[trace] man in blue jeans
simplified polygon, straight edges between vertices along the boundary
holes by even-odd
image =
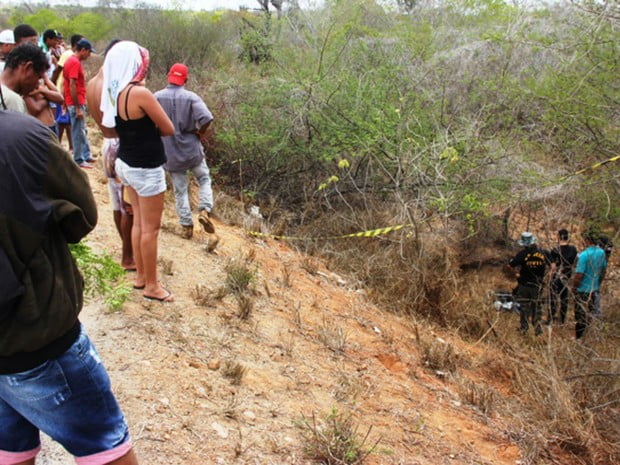
[[[74,154],[74,159],[77,164],[84,169],[88,169],[92,167],[89,163],[93,161],[90,150],[85,119],[86,90],[85,79],[82,62],[88,59],[94,50],[90,42],[83,38],[77,42],[74,54],[67,59],[62,70],[64,82],[63,89],[65,103],[68,109],[71,123],[71,132]]]
[[[607,263],[605,251],[596,245],[598,237],[592,232],[586,232],[583,236],[583,241],[586,248],[578,256],[573,285],[573,290],[575,293],[575,317],[576,323],[575,327],[576,335],[576,339],[582,338],[591,322],[592,317],[596,312],[597,299],[600,298],[600,286],[604,279],[606,271]]]
[[[94,228],[97,221],[96,205],[87,178],[44,125],[32,117],[9,111],[0,111],[0,165],[12,168],[0,171],[0,305],[0,465],[33,465],[40,448],[40,430],[57,441],[83,465],[138,465],[132,449],[127,424],[112,392],[107,372],[78,319],[83,303],[83,280],[67,245],[78,242]]]
[[[155,96],[175,126],[175,135],[162,138],[167,159],[165,167],[170,174],[173,185],[176,203],[176,209],[182,229],[182,236],[186,239],[191,239],[193,232],[193,222],[188,190],[189,184],[188,171],[192,172],[199,184],[199,215],[198,219],[204,230],[210,233],[214,233],[214,227],[209,217],[213,204],[213,197],[210,173],[206,164],[202,142],[213,117],[203,100],[197,95],[184,87],[188,77],[188,69],[184,64],[176,63],[171,68],[168,75],[169,86],[155,93]]]

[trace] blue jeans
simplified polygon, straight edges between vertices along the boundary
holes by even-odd
[[[14,374],[0,375],[0,463],[15,463],[35,457],[40,447],[39,431],[42,431],[61,444],[74,456],[91,459],[90,463],[108,463],[110,456],[123,457],[130,449],[128,428],[122,413],[111,390],[109,377],[95,349],[82,327],[79,337],[67,351],[56,359],[52,359],[33,369]],[[105,461],[95,460],[97,456],[105,455]]]
[[[84,116],[81,118],[76,118],[76,106],[68,106],[68,111],[70,116],[71,128],[71,134],[73,143],[74,161],[79,164],[86,162],[91,159],[91,154],[87,136],[87,131],[85,117],[86,119],[86,110],[84,105],[80,105]]]
[[[188,172],[169,172],[173,186],[176,204],[176,209],[180,224],[183,226],[188,226],[193,225],[192,214],[189,199],[189,194],[188,190],[189,182]],[[204,158],[201,163],[187,171],[192,172],[199,184],[199,202],[198,209],[210,212],[213,206],[213,197],[210,173]]]

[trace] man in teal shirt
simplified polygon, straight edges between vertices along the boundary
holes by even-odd
[[[576,269],[573,285],[573,289],[576,298],[575,313],[576,327],[576,339],[582,338],[590,322],[592,314],[595,312],[597,296],[600,291],[600,287],[605,275],[607,263],[604,251],[596,245],[597,239],[592,232],[585,232],[583,238],[586,249],[579,254]]]

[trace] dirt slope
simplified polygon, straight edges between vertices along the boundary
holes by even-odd
[[[208,235],[200,231],[192,241],[182,240],[176,232],[176,219],[169,195],[160,240],[161,269],[171,268],[172,275],[161,274],[164,285],[175,293],[176,301],[170,305],[145,301],[137,290],[119,313],[109,313],[100,302],[90,302],[81,315],[109,371],[115,391],[127,417],[141,464],[313,464],[303,455],[302,419],[323,418],[332,408],[353,415],[361,436],[372,426],[367,444],[380,443],[365,464],[516,464],[520,458],[518,448],[502,433],[507,429],[499,417],[486,417],[460,402],[452,387],[422,365],[412,321],[383,312],[368,301],[363,290],[356,289],[318,263],[315,271],[306,258],[280,242],[250,238],[242,230],[215,222],[221,240],[214,254],[205,251]],[[191,293],[199,284],[213,292],[224,285],[227,276],[224,268],[231,258],[253,255],[257,276],[251,316],[246,322],[237,317],[238,302],[230,295],[209,307],[196,305]],[[120,257],[119,241],[113,226],[104,177],[99,167],[88,173],[99,205],[100,223],[88,239],[92,247]],[[68,455],[47,439],[39,463],[50,465],[73,463]],[[225,367],[237,364],[248,369],[239,386],[224,375]],[[418,328],[426,338],[428,330]]]

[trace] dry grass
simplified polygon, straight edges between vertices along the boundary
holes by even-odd
[[[439,338],[429,337],[421,337],[420,343],[421,360],[424,366],[442,374],[448,373],[452,374],[456,372],[459,365],[460,358],[454,349],[453,345]]]
[[[230,292],[238,296],[243,294],[249,291],[252,285],[256,282],[257,276],[257,267],[253,264],[254,258],[250,253],[245,257],[236,257],[231,259],[225,267],[226,275],[226,286]]]
[[[252,297],[246,294],[237,294],[236,298],[238,305],[238,315],[240,319],[245,320],[249,319],[252,312],[253,306],[254,306]]]
[[[245,212],[245,206],[240,200],[218,191],[214,204],[216,205],[216,209],[214,212],[217,218],[226,223],[233,226],[242,226],[247,215]]]
[[[486,385],[479,384],[467,379],[461,379],[458,385],[458,392],[460,399],[464,402],[477,408],[483,415],[490,415],[495,407],[497,403],[498,396],[496,391]]]
[[[317,259],[313,257],[307,256],[305,257],[304,257],[301,263],[301,267],[307,272],[312,275],[316,275],[319,269],[319,264]]]
[[[286,264],[282,266],[282,285],[287,288],[290,288],[292,284],[291,277],[291,270],[290,265]]]
[[[174,272],[173,268],[174,264],[173,260],[162,258],[160,258],[159,261],[161,268],[162,272],[164,275],[173,276]]]
[[[304,452],[308,458],[325,465],[362,465],[377,446],[379,439],[372,447],[365,446],[372,430],[372,425],[367,431],[364,436],[360,438],[359,431],[359,426],[355,424],[351,415],[343,414],[334,408],[322,422],[318,422],[314,413],[310,419],[303,417],[301,425],[304,444]]]
[[[298,330],[303,333],[303,322],[301,316],[301,303],[297,301],[292,310],[293,310],[293,321]]]
[[[222,368],[222,375],[228,379],[232,385],[240,385],[244,376],[247,372],[247,368],[240,363],[230,360],[226,360]]]
[[[329,323],[324,320],[320,327],[318,329],[318,339],[323,345],[336,354],[340,355],[344,354],[347,346],[347,339],[348,337],[346,331],[332,322]]]
[[[423,220],[423,212],[414,212],[418,220],[413,228],[370,239],[362,238],[332,242],[309,242],[306,249],[313,255],[327,257],[331,268],[347,274],[350,280],[362,283],[376,301],[398,313],[425,319],[432,324],[456,333],[487,355],[483,370],[511,394],[501,398],[499,391],[479,382],[457,381],[456,389],[463,401],[477,408],[484,416],[497,413],[510,420],[511,437],[519,444],[526,462],[539,463],[556,460],[555,451],[571,455],[577,463],[620,464],[620,412],[619,408],[620,378],[620,304],[617,300],[607,303],[606,323],[592,327],[584,346],[555,332],[539,338],[517,335],[518,318],[516,314],[495,312],[487,297],[488,291],[498,288],[495,283],[508,286],[502,265],[516,250],[505,246],[511,242],[506,234],[514,228],[505,215],[490,219],[487,233],[459,242],[463,234],[458,225]],[[469,363],[452,343],[424,334],[418,340],[422,363],[440,375],[453,375]],[[370,229],[382,225],[403,223],[403,217],[390,217],[378,209],[349,219],[342,214],[336,222],[319,216],[298,235],[313,236],[337,235],[353,231],[339,229],[344,224],[357,224],[356,230]],[[318,329],[318,340],[334,353],[343,354],[347,347],[346,331],[325,322]],[[343,381],[333,394],[339,399],[347,399],[347,384]],[[294,312],[294,319],[301,329],[301,318]],[[494,277],[486,283],[479,278],[486,275]]]
[[[228,292],[226,288],[221,287],[213,291],[209,289],[204,285],[198,284],[191,292],[191,296],[195,303],[199,306],[210,307],[214,307],[216,303],[222,300]]]

